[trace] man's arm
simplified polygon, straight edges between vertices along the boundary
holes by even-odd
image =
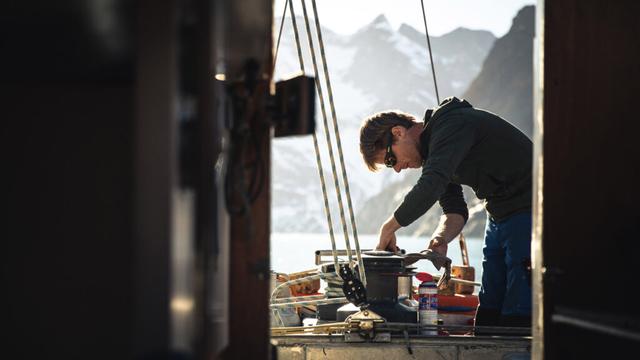
[[[376,250],[386,250],[394,252],[399,251],[396,242],[395,232],[402,227],[397,221],[393,215],[382,225],[379,234],[379,242],[377,246],[376,245]]]
[[[454,183],[450,183],[447,188],[444,194],[440,197],[439,201],[444,213],[441,217],[439,224],[432,236],[428,248],[436,252],[446,256],[448,243],[452,241],[461,231],[468,219],[468,209],[463,194],[462,186]]]
[[[436,252],[446,256],[448,245],[462,230],[465,224],[466,220],[461,214],[455,213],[447,213],[442,215],[438,226],[432,235],[428,248]],[[397,251],[395,232],[402,227],[392,215],[383,225],[380,230],[380,238],[375,250],[380,250]]]
[[[439,224],[432,236],[432,239],[429,244],[428,248],[439,254],[446,256],[448,247],[448,243],[452,241],[461,231],[465,224],[465,219],[462,215],[455,213],[448,213],[441,216]]]
[[[446,256],[447,249],[446,245],[456,237],[460,233],[468,218],[468,212],[467,205],[464,199],[462,185],[451,183],[446,187],[446,191],[440,196],[439,201],[444,213],[437,228],[433,233],[431,242],[429,248]],[[375,249],[382,250],[397,251],[398,249],[396,242],[395,232],[403,226],[392,215],[381,227],[379,235],[379,242]]]

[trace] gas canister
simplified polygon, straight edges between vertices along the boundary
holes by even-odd
[[[418,292],[419,309],[418,313],[420,328],[420,333],[423,335],[437,335],[438,333],[436,326],[438,323],[438,297],[436,284],[432,276],[427,273],[421,273],[416,277],[422,281],[419,287]]]

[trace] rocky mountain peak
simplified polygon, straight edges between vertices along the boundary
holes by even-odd
[[[523,31],[533,35],[535,30],[534,22],[535,20],[535,6],[531,5],[522,8],[517,14],[514,18],[512,22],[512,26],[509,32]]]
[[[389,36],[395,32],[387,18],[384,14],[380,14],[371,22],[357,31],[354,36],[357,39],[365,37],[369,37],[374,36],[377,34],[384,34],[384,36]]]
[[[464,95],[474,106],[485,109],[498,114],[510,122],[528,136],[532,136],[533,109],[532,100],[533,37],[535,30],[535,6],[526,6],[520,10],[512,22],[512,26],[507,34],[495,41],[494,45],[484,62],[482,70],[478,75]]]
[[[389,22],[387,18],[384,14],[379,14],[371,23],[371,25],[378,26],[389,26],[389,28],[391,27]]]

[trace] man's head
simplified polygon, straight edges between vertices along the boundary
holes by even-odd
[[[360,130],[360,149],[364,162],[371,171],[377,171],[379,165],[385,165],[392,168],[397,172],[407,168],[418,168],[422,166],[422,157],[419,150],[419,138],[422,130],[414,116],[398,111],[387,111],[374,114],[365,120]]]

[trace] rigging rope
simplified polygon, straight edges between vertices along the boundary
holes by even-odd
[[[366,287],[366,277],[363,264],[351,198],[349,184],[343,154],[332,91],[318,14],[315,0],[312,0],[316,29],[319,43],[325,80],[327,85],[327,89],[337,147],[342,173],[342,179],[345,186],[345,191],[354,239],[359,272],[362,282]],[[319,78],[319,74],[316,57],[305,1],[301,0],[315,77],[315,82],[318,93],[326,139],[339,209],[341,222],[343,228],[349,263],[352,267],[353,260],[347,225],[345,217],[341,191],[337,173],[331,140],[322,88]],[[334,259],[335,271],[337,274],[339,269],[331,216],[319,148],[316,134],[313,133],[314,146],[323,195],[324,203],[332,246],[332,254]],[[277,58],[287,3],[291,14],[301,71],[305,71],[297,25],[292,1],[287,0],[285,7],[278,37],[277,47],[275,53]]]
[[[333,228],[331,215],[323,170],[322,162],[316,133],[314,131],[313,136],[313,141],[316,157],[316,161],[318,169],[324,202],[324,207],[326,215],[331,243],[333,256],[335,273],[339,275],[339,269],[334,232],[333,233]],[[304,74],[305,70],[301,46],[296,19],[292,1],[286,0],[288,1],[293,25],[300,67],[300,69]],[[316,82],[319,81],[316,75]],[[318,96],[323,96],[320,92]]]
[[[364,269],[364,265],[362,260],[357,231],[351,198],[349,184],[346,171],[337,119],[333,97],[332,88],[330,80],[322,36],[321,28],[315,0],[312,0],[312,4],[315,20],[316,29],[323,67],[330,107],[331,111],[335,137],[342,173],[342,179],[345,187],[345,191],[354,239],[354,244],[356,248],[356,255],[358,264],[360,279],[366,288],[366,279]],[[344,218],[344,210],[342,205],[340,196],[338,196],[340,207],[340,212],[343,228],[345,235],[346,243],[349,244],[348,232],[346,222]],[[306,8],[304,4],[304,0],[301,0],[303,4],[303,10],[305,14],[305,18],[307,17]],[[351,264],[350,246],[347,246],[349,253],[349,260]],[[337,186],[338,195],[340,193]]]
[[[290,1],[291,0],[286,0],[279,29],[278,37],[277,39],[277,43],[274,56],[271,74],[272,78],[273,77],[277,60],[277,59],[280,43],[283,28],[285,17],[286,17],[287,5]]]
[[[325,134],[330,160],[330,161],[334,183],[336,190],[336,194],[340,210],[341,220],[343,224],[343,230],[345,230],[345,240],[349,263],[350,265],[352,261],[351,248],[348,239],[348,233],[345,229],[345,224],[341,193],[337,173],[330,134],[323,94],[322,91],[322,86],[319,79],[319,74],[314,46],[311,33],[308,16],[306,9],[305,1],[301,0],[307,34],[308,41],[311,53],[311,57],[314,70],[316,87],[318,93]]]
[[[426,16],[424,5],[424,0],[421,0],[422,11],[426,37],[430,60],[433,77],[436,95],[437,102],[436,106],[440,104],[439,95],[434,65],[432,53],[430,41],[427,25]]]
[[[361,282],[366,286],[366,281],[363,263],[358,239],[357,230],[351,199],[348,179],[345,166],[333,96],[324,47],[321,28],[315,0],[311,0],[315,19],[315,24],[318,40],[331,112],[334,131],[342,173],[342,179],[345,186],[345,191],[347,198],[347,203],[352,227]],[[347,226],[345,218],[341,192],[333,152],[322,88],[318,75],[319,74],[305,0],[301,0],[309,45],[315,77],[315,82],[319,99],[334,183],[338,202],[349,262],[350,267],[353,261]],[[314,146],[323,195],[332,246],[332,253],[334,261],[334,267],[337,275],[339,269],[331,216],[317,137],[314,132],[313,136]],[[292,0],[286,0],[279,32],[274,59],[272,74],[275,66],[288,4],[290,9],[301,72],[305,73],[304,64]],[[421,4],[427,44],[436,95],[437,104],[440,103],[437,82],[424,5],[424,0],[421,0]],[[299,303],[295,301],[289,304]]]
[[[428,31],[425,9],[424,4],[424,0],[421,0],[421,4],[424,24],[425,28],[425,32],[430,60],[432,73],[433,75],[437,104],[435,105],[440,105],[439,95],[436,77],[435,70],[430,42],[430,39]],[[461,251],[466,254],[466,246],[463,233],[461,231],[459,235],[460,239]]]

